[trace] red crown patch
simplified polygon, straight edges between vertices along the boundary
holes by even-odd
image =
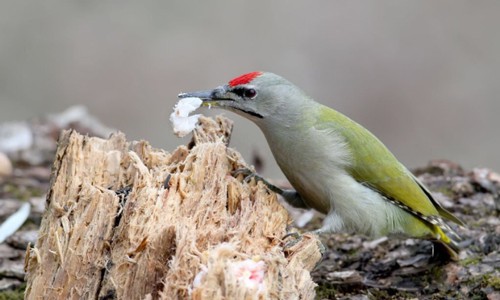
[[[262,72],[256,71],[257,72],[253,72],[242,75],[233,79],[228,82],[229,86],[233,87],[242,84],[246,84],[250,82],[255,78],[262,74]]]

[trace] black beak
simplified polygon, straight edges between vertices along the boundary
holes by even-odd
[[[178,98],[185,98],[194,97],[199,98],[203,100],[212,100],[212,98],[213,90],[208,90],[206,91],[190,92],[184,93],[180,93],[178,96]]]
[[[233,100],[224,97],[228,89],[224,86],[220,86],[212,90],[201,91],[195,92],[180,93],[177,98],[183,98],[194,97],[202,99],[205,102],[211,101],[228,100]]]

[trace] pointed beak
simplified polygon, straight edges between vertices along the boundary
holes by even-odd
[[[185,98],[194,97],[199,98],[203,101],[202,105],[205,106],[211,107],[212,105],[218,107],[230,110],[237,112],[242,112],[249,115],[259,118],[263,118],[263,116],[243,106],[237,99],[231,98],[235,96],[230,92],[230,88],[227,84],[216,88],[212,90],[194,92],[180,93],[177,98]]]
[[[235,101],[232,99],[227,97],[226,92],[227,94],[227,87],[225,86],[220,86],[212,90],[201,91],[195,92],[180,93],[177,98],[184,98],[193,97],[200,98],[203,102],[205,105],[212,104],[216,104],[222,101]]]
[[[178,98],[188,98],[193,97],[202,99],[204,101],[213,99],[212,98],[213,90],[208,90],[206,91],[190,92],[184,93],[180,93],[178,96]]]

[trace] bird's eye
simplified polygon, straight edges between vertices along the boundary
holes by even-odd
[[[257,94],[256,90],[254,89],[246,89],[244,92],[244,96],[247,98],[254,98]]]

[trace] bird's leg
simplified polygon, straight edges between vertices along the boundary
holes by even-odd
[[[302,208],[307,209],[311,208],[307,206],[302,198],[299,193],[292,189],[288,189],[284,190],[272,184],[262,177],[257,174],[246,168],[242,168],[244,169],[239,169],[232,172],[233,177],[241,174],[245,176],[244,181],[247,182],[253,178],[258,181],[260,181],[266,185],[268,189],[280,195],[284,198],[287,203],[296,208]]]
[[[280,195],[284,198],[287,203],[296,208],[309,209],[311,208],[304,202],[304,201],[300,194],[296,191],[292,189],[287,189],[289,190],[282,190],[282,192]]]

